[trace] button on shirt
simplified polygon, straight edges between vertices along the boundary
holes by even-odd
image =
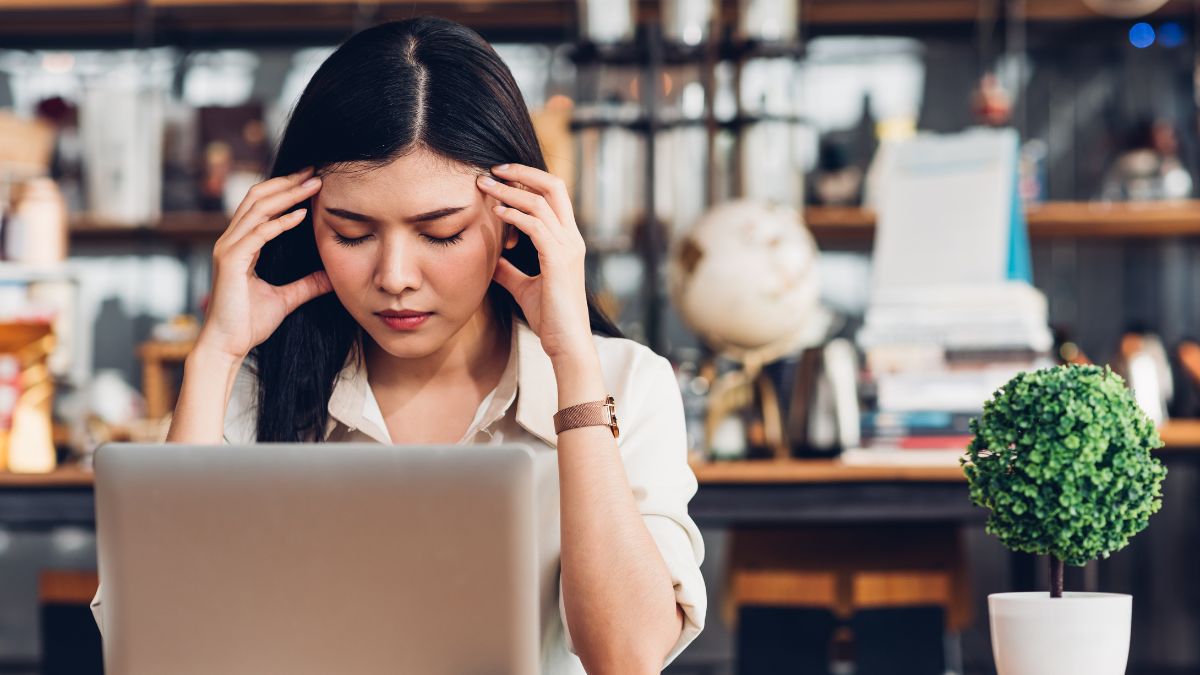
[[[702,630],[706,611],[706,593],[699,567],[705,553],[700,533],[687,512],[687,504],[698,488],[696,479],[687,463],[687,442],[681,397],[671,364],[645,346],[627,339],[593,336],[607,390],[615,397],[621,429],[617,444],[639,512],[668,569],[678,603],[685,614],[683,629],[665,662],[670,664]],[[558,468],[553,417],[558,408],[556,382],[551,363],[537,336],[526,323],[514,317],[510,355],[498,385],[483,399],[459,444],[525,443],[533,449],[538,521],[537,525],[541,654],[542,675],[581,675],[585,672],[575,650],[565,613],[560,578],[560,522]],[[328,405],[329,419],[325,432],[326,441],[392,444],[384,417],[368,383],[360,350],[353,350],[336,380]],[[224,442],[247,445],[256,441],[256,375],[249,359],[237,375],[225,419]],[[104,630],[100,589],[91,605],[98,625]]]

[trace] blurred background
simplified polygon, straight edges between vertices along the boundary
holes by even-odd
[[[493,43],[520,83],[552,171],[567,180],[589,248],[589,284],[626,333],[668,357],[677,369],[699,490],[690,510],[706,535],[707,629],[667,673],[993,674],[986,594],[1048,587],[1043,561],[1007,551],[982,531],[986,513],[970,504],[958,460],[969,438],[966,424],[996,388],[1018,371],[1064,362],[1110,364],[1127,379],[1167,445],[1156,452],[1169,467],[1163,509],[1129,547],[1102,562],[1068,570],[1067,588],[1134,594],[1130,674],[1200,673],[1200,541],[1196,459],[1200,454],[1200,204],[1196,199],[1200,0],[449,0],[313,2],[201,0],[0,0],[0,673],[99,673],[99,638],[86,605],[97,583],[89,453],[105,440],[152,440],[161,433],[207,301],[212,246],[248,188],[262,178],[291,107],[321,61],[355,30],[417,14],[437,14],[469,25]]]

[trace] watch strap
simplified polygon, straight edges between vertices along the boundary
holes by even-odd
[[[619,435],[619,429],[615,409],[615,399],[610,395],[603,401],[592,401],[571,406],[558,411],[554,416],[555,433],[558,434],[570,429],[588,426],[609,426],[615,439]]]

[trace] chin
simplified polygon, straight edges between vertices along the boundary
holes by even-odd
[[[414,359],[426,357],[436,351],[436,346],[428,346],[426,341],[414,336],[393,336],[381,337],[372,335],[372,338],[381,349],[392,357],[403,359]]]
[[[425,326],[420,330],[407,333],[396,331],[390,331],[386,328],[365,331],[370,337],[383,351],[396,358],[421,358],[429,355],[437,351],[445,340],[436,335]]]

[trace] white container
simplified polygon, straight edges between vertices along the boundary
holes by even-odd
[[[165,125],[166,89],[135,62],[115,66],[113,71],[86,83],[80,110],[80,119],[87,204],[90,217],[105,223],[133,227],[156,224],[160,218],[162,197],[163,135]]]
[[[663,34],[668,41],[691,46],[696,46],[709,39],[712,21],[716,8],[713,0],[663,0],[661,4]]]
[[[1128,657],[1131,625],[1132,596],[1124,594],[1065,592],[1062,598],[1051,598],[1048,592],[994,593],[988,597],[993,654],[998,675],[1125,675]]]
[[[632,43],[636,33],[637,21],[637,0],[577,0],[581,39],[600,44]]]
[[[796,40],[798,34],[799,12],[799,0],[739,0],[737,37],[742,40],[754,40],[766,42],[790,42]]]
[[[46,177],[36,177],[18,184],[14,192],[13,206],[5,235],[5,253],[8,260],[34,265],[51,265],[62,262],[67,257],[67,238],[68,220],[67,205],[55,181]]]

